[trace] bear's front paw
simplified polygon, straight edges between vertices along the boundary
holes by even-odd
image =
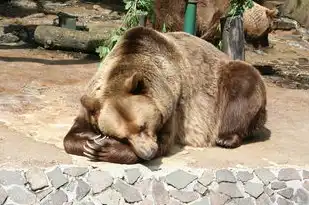
[[[84,146],[84,152],[83,154],[91,160],[94,161],[101,161],[114,163],[127,164],[137,163],[139,159],[138,158],[133,151],[129,145],[120,142],[113,138],[98,136],[94,138],[89,140],[88,140]]]

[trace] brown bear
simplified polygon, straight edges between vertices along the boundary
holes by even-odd
[[[271,10],[267,8],[256,3],[255,2],[253,7],[249,9],[246,9],[243,15],[244,30],[245,36],[246,41],[254,46],[254,48],[265,47],[269,47],[269,42],[268,35],[272,30],[273,24],[275,19],[278,14],[278,10],[276,9]]]
[[[217,44],[221,38],[220,30],[218,29],[220,25],[220,19],[227,15],[230,4],[230,0],[198,0],[197,3],[196,36],[201,38],[214,44]],[[256,49],[260,46],[265,47],[269,47],[268,35],[271,31],[271,27],[275,18],[278,13],[277,9],[271,10],[254,2],[253,3],[253,7],[249,9],[246,9],[243,15],[245,38],[248,44],[252,44]],[[162,31],[164,23],[168,31],[183,31],[185,9],[187,0],[155,0],[155,10],[156,20],[154,24],[154,28],[159,31]]]
[[[266,89],[260,73],[250,64],[238,60],[234,61],[224,53],[208,42],[197,37],[183,32],[176,32],[162,33],[149,28],[141,27],[136,27],[127,31],[104,60],[102,68],[93,76],[81,98],[81,110],[72,127],[64,138],[64,148],[67,153],[72,154],[86,156],[94,160],[128,164],[140,162],[167,155],[170,149],[175,143],[197,147],[219,146],[227,148],[235,148],[241,145],[244,139],[265,124],[267,116],[266,107]]]

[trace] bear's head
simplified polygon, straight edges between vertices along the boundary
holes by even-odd
[[[132,146],[137,156],[146,160],[152,159],[156,154],[158,150],[156,131],[161,127],[162,117],[160,112],[152,98],[148,95],[149,90],[147,81],[141,73],[137,72],[129,74],[120,72],[116,75],[110,75],[102,91],[98,90],[100,97],[91,97],[87,95],[83,95],[80,100],[82,105],[85,109],[87,111],[88,121],[94,129],[98,131],[101,135],[106,136],[113,137],[128,143]]]

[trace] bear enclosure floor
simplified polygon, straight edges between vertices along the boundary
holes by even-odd
[[[63,149],[62,141],[78,111],[79,99],[82,90],[98,67],[98,60],[90,59],[83,59],[81,55],[73,56],[69,53],[43,50],[44,49],[7,48],[9,49],[0,49],[0,154],[0,167],[22,167],[37,166],[46,167],[57,164],[90,164],[85,158],[67,155]],[[244,167],[275,166],[293,165],[307,167],[309,163],[308,146],[309,122],[309,90],[299,90],[279,87],[267,80],[268,102],[268,110],[269,114],[267,126],[271,133],[270,139],[262,139],[244,145],[236,149],[230,150],[216,147],[200,149],[186,148],[175,148],[170,156],[149,162],[149,166],[159,165],[168,166],[186,166],[203,168]],[[248,53],[249,58],[256,55]]]

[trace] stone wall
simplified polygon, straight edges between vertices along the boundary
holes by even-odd
[[[297,21],[303,26],[308,29],[309,27],[309,11],[308,13],[309,7],[309,1],[307,0],[279,0],[275,1],[271,0],[267,0],[265,1],[264,1],[263,5],[270,8],[276,5],[282,4],[281,5],[277,7],[279,8],[281,15],[291,18]]]
[[[190,204],[195,205],[221,205],[226,204],[231,205],[235,204],[244,205],[265,205],[269,204],[288,205],[297,204],[301,205],[309,204],[309,171],[292,168],[283,168],[279,169],[269,168],[260,168],[252,170],[246,169],[222,169],[216,170],[192,169],[161,169],[151,170],[146,167],[139,165],[127,167],[121,166],[117,169],[112,168],[106,169],[91,167],[87,167],[68,165],[60,165],[56,167],[44,168],[33,168],[20,170],[0,169],[0,204],[26,204],[59,205],[63,204],[86,205],[94,205],[105,204],[109,205],[128,204],[149,205],[153,204],[162,205],[166,204],[171,205]]]

